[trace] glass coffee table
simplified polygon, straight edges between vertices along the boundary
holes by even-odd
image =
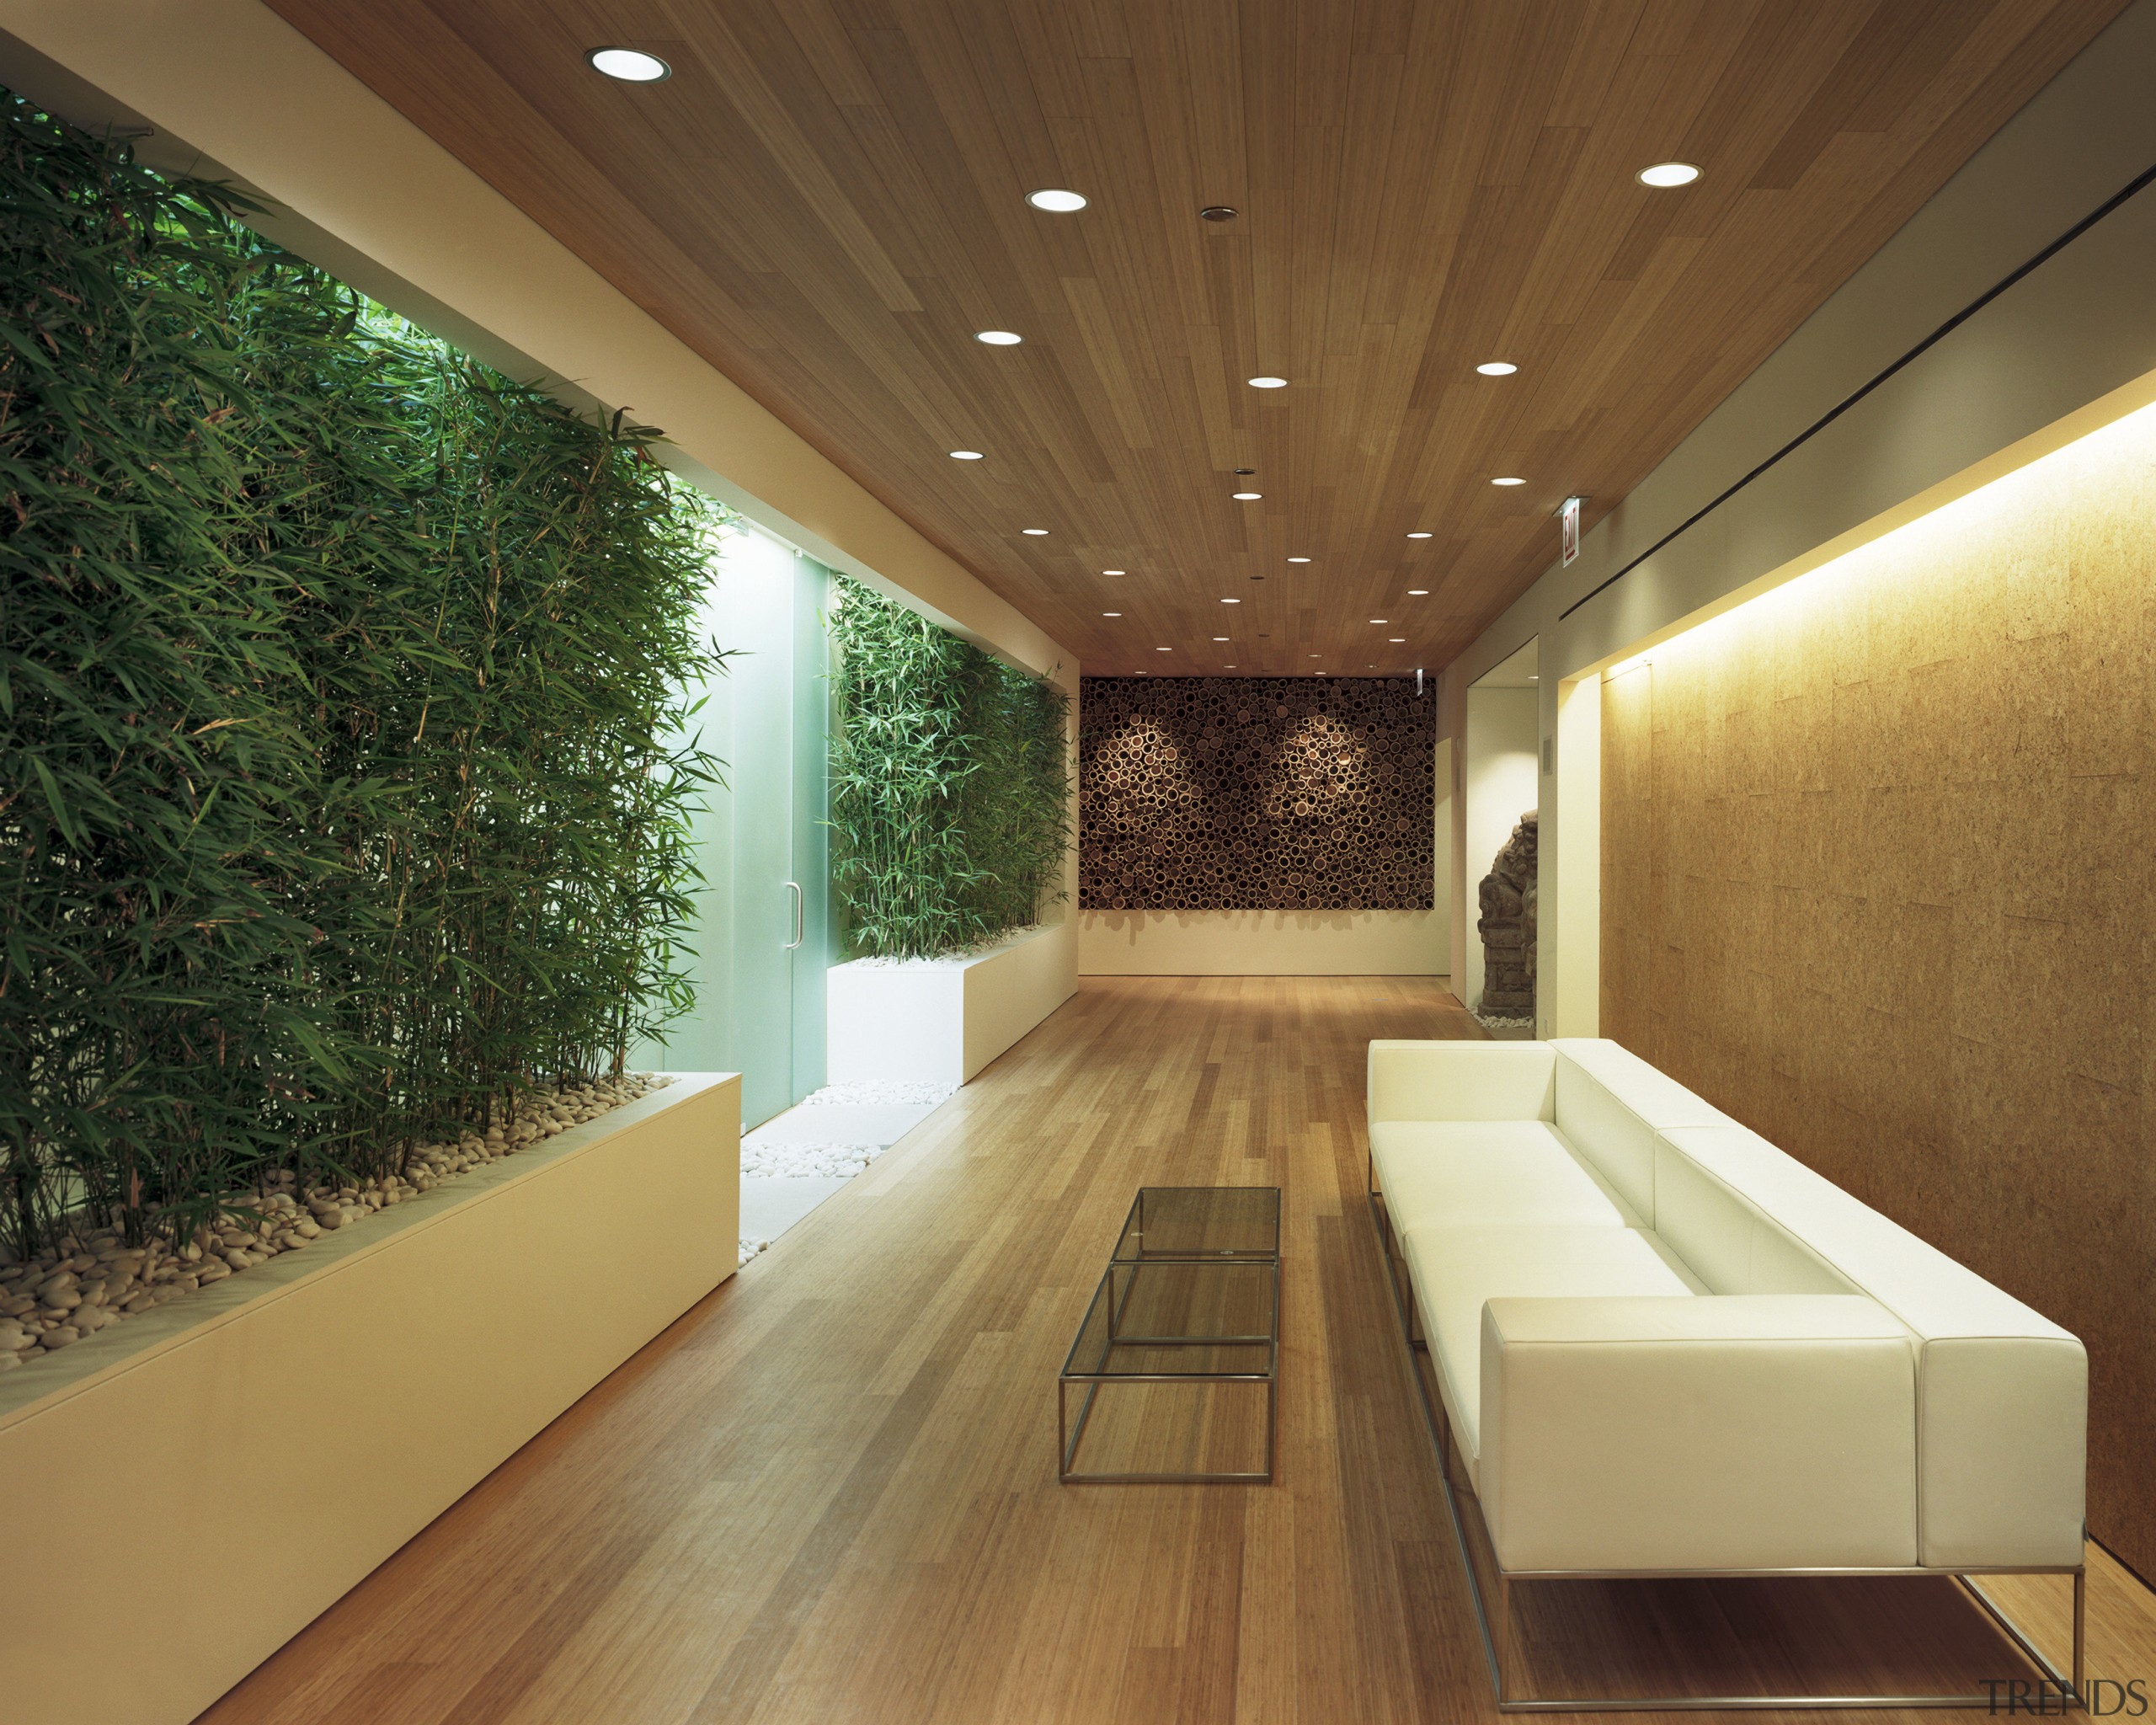
[[[1059,1480],[1063,1482],[1271,1482],[1276,1451],[1279,1319],[1279,1188],[1153,1187],[1139,1190],[1059,1377]],[[1073,1386],[1083,1389],[1073,1413]]]

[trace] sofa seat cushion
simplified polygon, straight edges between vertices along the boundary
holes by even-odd
[[[1472,1482],[1479,1482],[1482,1313],[1486,1301],[1500,1298],[1697,1295],[1704,1290],[1650,1233],[1599,1225],[1461,1226],[1428,1224],[1405,1231],[1401,1238],[1424,1334],[1429,1343],[1446,1411]]]
[[[1572,1150],[1561,1134],[1545,1121],[1508,1122],[1379,1122],[1370,1127],[1373,1162],[1396,1236],[1425,1224],[1641,1226],[1644,1220]]]

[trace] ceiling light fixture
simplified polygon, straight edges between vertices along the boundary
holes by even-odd
[[[967,450],[954,450],[948,452],[950,458],[959,461],[977,461],[985,458],[980,451]]]
[[[1118,611],[1106,611],[1102,614],[1106,618],[1119,618],[1123,614]]]
[[[627,83],[648,83],[666,81],[671,75],[671,67],[665,61],[643,51],[617,47],[600,47],[589,51],[585,57],[593,68],[608,77]]]
[[[1230,494],[1234,500],[1245,501],[1260,500],[1263,494],[1252,491],[1238,491]]]
[[[1672,161],[1652,165],[1640,171],[1636,177],[1641,183],[1652,188],[1663,189],[1679,187],[1696,181],[1700,177],[1700,169],[1695,165],[1682,162]]]
[[[1305,556],[1290,556],[1286,560],[1289,563],[1298,564],[1308,564],[1313,560],[1310,558]]]
[[[1035,527],[1030,527],[1021,530],[1022,533],[1029,537],[1047,537],[1049,530]]]
[[[1236,208],[1223,205],[1203,206],[1198,212],[1202,219],[1213,222],[1223,222],[1235,219],[1239,213]]]
[[[1071,213],[1086,208],[1088,201],[1083,195],[1065,189],[1048,188],[1029,192],[1025,200],[1034,208],[1050,213]]]
[[[1407,590],[1409,596],[1427,596],[1430,590]]]
[[[1421,540],[1428,539],[1433,537],[1432,532],[1426,531],[1409,531],[1406,537],[1412,540]]]
[[[1230,638],[1224,637],[1215,637],[1211,638],[1217,643],[1225,643],[1229,641]]]
[[[1388,638],[1390,644],[1404,644],[1406,638]]]
[[[1490,483],[1494,486],[1503,488],[1518,487],[1526,484],[1525,478],[1515,476],[1503,476],[1492,478]]]
[[[1475,368],[1479,374],[1490,377],[1500,377],[1515,374],[1518,369],[1518,365],[1508,361],[1496,360],[1478,364]]]
[[[1252,377],[1247,380],[1249,387],[1262,389],[1276,389],[1286,387],[1289,381],[1283,377],[1270,376]]]
[[[990,329],[976,332],[974,338],[979,343],[994,346],[1015,346],[1022,343],[1023,338],[1019,334],[1006,330]]]
[[[1168,646],[1159,646],[1155,650],[1159,652],[1168,652],[1173,649]]]
[[[1230,597],[1223,597],[1220,601],[1223,605],[1235,605],[1241,602],[1240,598]]]
[[[1372,625],[1385,625],[1389,620],[1382,617],[1374,617],[1369,620]]]
[[[1118,569],[1107,569],[1102,571],[1103,576],[1118,577],[1126,574],[1126,571]]]

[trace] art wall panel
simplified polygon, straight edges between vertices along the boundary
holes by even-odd
[[[1413,679],[1085,678],[1081,696],[1080,900],[1081,910],[1427,910],[1433,907],[1435,693],[1418,693]]]
[[[2148,969],[2156,949],[2152,666],[2156,666],[2156,409],[2143,411],[1652,652],[1604,684],[1601,1025],[1611,1035],[1851,1191],[2083,1337],[2091,1358],[2090,1531],[2148,1576],[2156,1572],[2156,1032]]]

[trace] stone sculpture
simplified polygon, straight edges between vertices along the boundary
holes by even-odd
[[[1485,947],[1484,988],[1478,1010],[1486,1018],[1532,1018],[1534,1013],[1536,960],[1536,871],[1539,810],[1525,812],[1480,885],[1478,932]]]

